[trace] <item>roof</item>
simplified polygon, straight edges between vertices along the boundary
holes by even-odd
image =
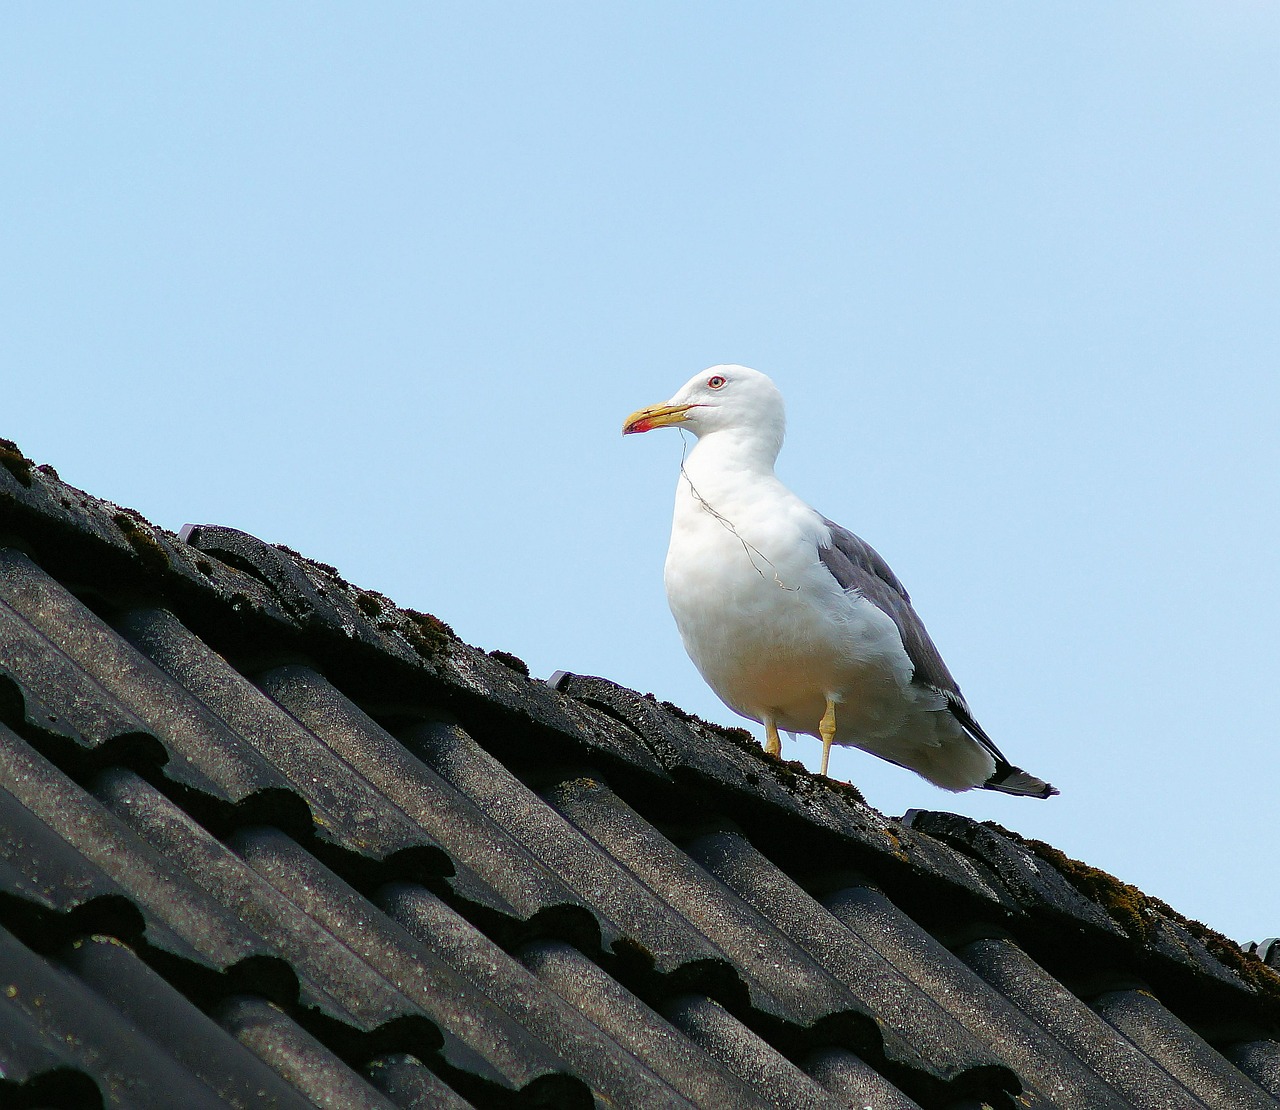
[[[1249,952],[1113,878],[998,827],[940,811],[881,816],[852,789],[766,758],[745,732],[718,727],[600,678],[564,674],[537,680],[515,657],[464,645],[441,620],[344,582],[334,569],[227,527],[187,527],[179,537],[68,486],[3,443],[0,461],[0,1093],[4,1106],[661,1107],[1276,1107],[1280,1098],[1280,977],[1275,944]]]

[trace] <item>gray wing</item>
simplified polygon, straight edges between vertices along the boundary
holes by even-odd
[[[996,771],[985,786],[1002,792],[1043,797],[1058,793],[1056,789],[1009,763],[990,738],[974,719],[958,686],[912,605],[906,589],[881,556],[859,537],[824,517],[832,537],[831,545],[818,550],[819,559],[843,589],[854,591],[875,605],[893,619],[914,669],[913,681],[943,695],[951,712],[970,736],[990,753],[996,764]]]
[[[911,604],[908,592],[880,555],[859,537],[824,517],[832,536],[831,547],[819,547],[819,558],[843,589],[855,591],[878,607],[894,620],[914,669],[914,681],[942,693],[951,704],[961,706],[967,715],[967,706],[956,682]]]

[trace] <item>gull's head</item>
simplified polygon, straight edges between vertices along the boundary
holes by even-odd
[[[735,365],[722,365],[712,367],[693,377],[668,401],[633,412],[624,423],[623,434],[645,432],[661,427],[673,426],[687,429],[699,437],[716,432],[733,432],[772,445],[774,455],[781,445],[785,424],[785,411],[782,395],[769,377],[757,370]]]

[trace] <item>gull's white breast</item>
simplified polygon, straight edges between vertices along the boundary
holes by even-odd
[[[757,721],[771,716],[783,730],[816,735],[829,693],[846,706],[840,717],[841,732],[865,741],[897,734],[914,700],[906,694],[913,669],[893,620],[867,600],[847,595],[818,559],[818,546],[831,540],[823,518],[771,476],[744,489],[718,488],[714,501],[699,499],[682,477],[664,575],[669,604],[689,655],[714,692],[735,712]]]

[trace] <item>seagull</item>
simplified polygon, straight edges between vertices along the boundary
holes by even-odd
[[[1014,795],[1047,798],[1059,791],[1009,762],[980,727],[894,572],[867,543],[810,507],[780,481],[773,470],[785,436],[783,396],[768,375],[743,366],[721,364],[693,377],[668,401],[635,411],[624,422],[624,435],[672,426],[690,431],[697,441],[681,465],[664,580],[670,608],[689,656],[709,686],[732,711],[765,727],[765,753],[781,758],[780,731],[819,737],[823,746],[821,774],[826,776],[832,745],[853,746],[915,772],[941,788],[957,792],[980,787]]]

